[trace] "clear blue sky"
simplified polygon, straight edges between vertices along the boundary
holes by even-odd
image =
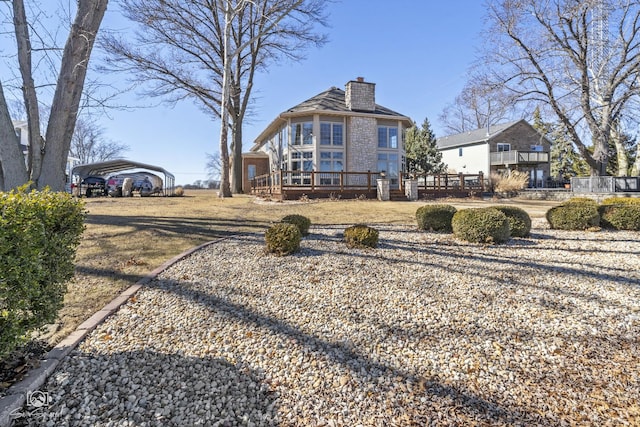
[[[307,60],[299,63],[287,63],[272,67],[256,78],[254,115],[246,121],[244,128],[244,150],[248,150],[259,133],[281,112],[333,86],[343,88],[346,82],[360,76],[376,84],[376,102],[410,117],[420,123],[428,116],[437,135],[442,135],[438,117],[445,105],[453,100],[466,82],[468,68],[475,58],[485,14],[481,0],[432,1],[428,0],[344,0],[329,6],[329,42],[322,48],[307,51]],[[171,109],[163,107],[132,111],[114,111],[101,122],[107,131],[108,138],[131,146],[125,156],[130,159],[163,167],[175,175],[177,184],[186,184],[205,179],[205,153],[218,152],[219,124],[188,100]],[[146,103],[131,93],[120,101],[130,105]],[[118,21],[118,26],[124,25],[111,10],[107,12],[104,25]]]

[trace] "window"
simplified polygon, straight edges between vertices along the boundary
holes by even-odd
[[[384,171],[391,184],[398,184],[398,171],[399,173],[398,162],[399,158],[397,154],[393,153],[378,153],[378,159],[377,164],[378,172]]]
[[[342,152],[332,152],[326,151],[320,153],[320,164],[319,171],[324,173],[320,173],[320,185],[340,185],[340,174],[334,172],[340,172],[344,170],[343,161],[344,156]]]
[[[510,151],[510,144],[508,143],[497,143],[497,151],[500,152],[506,152]]]
[[[251,180],[256,177],[257,169],[256,170],[256,165],[251,165],[248,165],[248,176],[249,180]]]
[[[543,146],[541,145],[531,145],[531,151],[538,152],[543,152]]]
[[[320,123],[320,145],[330,145],[343,146],[343,128],[342,124],[336,123]]]
[[[378,148],[385,148],[398,149],[398,131],[397,127],[378,126]]]
[[[298,123],[294,125],[294,133],[292,143],[292,145],[299,145],[303,144],[305,145],[309,145],[313,143],[313,122],[306,122],[304,123]]]
[[[292,184],[299,184],[310,185],[311,181],[310,176],[307,172],[311,172],[313,169],[313,152],[309,151],[310,152],[291,152],[291,164],[292,178]]]
[[[459,148],[458,153],[459,157],[462,157],[463,155],[463,148]]]

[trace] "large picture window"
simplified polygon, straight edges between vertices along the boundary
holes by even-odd
[[[378,147],[383,148],[398,149],[398,131],[397,127],[378,126]]]
[[[326,151],[320,153],[320,160],[319,171],[321,172],[320,177],[320,185],[340,185],[340,174],[331,172],[340,172],[344,170],[343,161],[344,156],[342,152],[334,152]]]
[[[311,185],[311,176],[310,172],[313,171],[313,152],[309,151],[302,152],[296,151],[291,153],[291,158],[292,184],[296,184]]]
[[[398,184],[399,170],[398,163],[399,165],[399,159],[398,154],[392,153],[378,153],[378,159],[377,164],[378,172],[384,172],[392,185]]]
[[[313,122],[306,122],[304,123],[296,123],[294,126],[294,132],[292,140],[292,145],[309,145],[313,144]]]
[[[320,123],[320,145],[326,145],[343,146],[343,125],[339,123],[325,123]]]

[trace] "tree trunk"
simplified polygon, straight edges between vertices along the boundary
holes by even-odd
[[[629,162],[628,153],[624,145],[623,137],[617,129],[613,129],[611,138],[613,139],[614,145],[616,150],[617,164],[617,176],[628,176],[629,168]]]
[[[221,129],[219,146],[222,166],[221,175],[220,190],[218,194],[219,198],[232,197],[229,180],[229,159],[228,144],[229,110],[228,106],[230,94],[231,58],[230,51],[231,22],[233,18],[230,1],[223,2],[225,21],[224,25],[223,46],[223,75],[221,93],[220,124]]]
[[[238,194],[243,192],[242,189],[243,172],[242,167],[242,121],[237,117],[233,120],[232,145],[232,155],[231,174],[232,176],[231,181],[232,185],[231,189],[232,193]]]
[[[33,183],[37,188],[42,166],[44,147],[44,142],[41,135],[40,119],[40,115],[32,68],[31,54],[32,50],[30,40],[29,31],[29,27],[26,16],[23,0],[13,0],[14,26],[17,45],[19,67],[23,83],[22,88],[28,123],[28,138],[29,142],[28,161],[28,172]]]
[[[0,83],[0,174],[1,178],[0,187],[0,191],[8,191],[21,185],[25,184],[28,180],[28,175],[23,154],[11,120],[1,82]]]
[[[66,166],[72,137],[77,117],[89,60],[94,42],[103,17],[107,7],[108,0],[85,0],[78,2],[78,10],[63,52],[60,71],[52,104],[51,113],[47,128],[44,159],[40,178],[38,182],[38,187],[50,186],[53,190],[63,191],[66,180]]]

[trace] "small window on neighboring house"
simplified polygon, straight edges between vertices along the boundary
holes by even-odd
[[[503,152],[510,151],[510,144],[508,143],[497,143],[497,151],[499,152]]]
[[[460,158],[461,157],[463,156],[463,148],[459,148],[458,153]]]
[[[256,169],[256,165],[251,165],[253,164],[249,165],[248,166],[248,176],[249,180],[253,180],[251,179],[255,178],[257,170]]]
[[[531,151],[538,152],[542,152],[543,150],[543,146],[541,145],[531,145]]]

